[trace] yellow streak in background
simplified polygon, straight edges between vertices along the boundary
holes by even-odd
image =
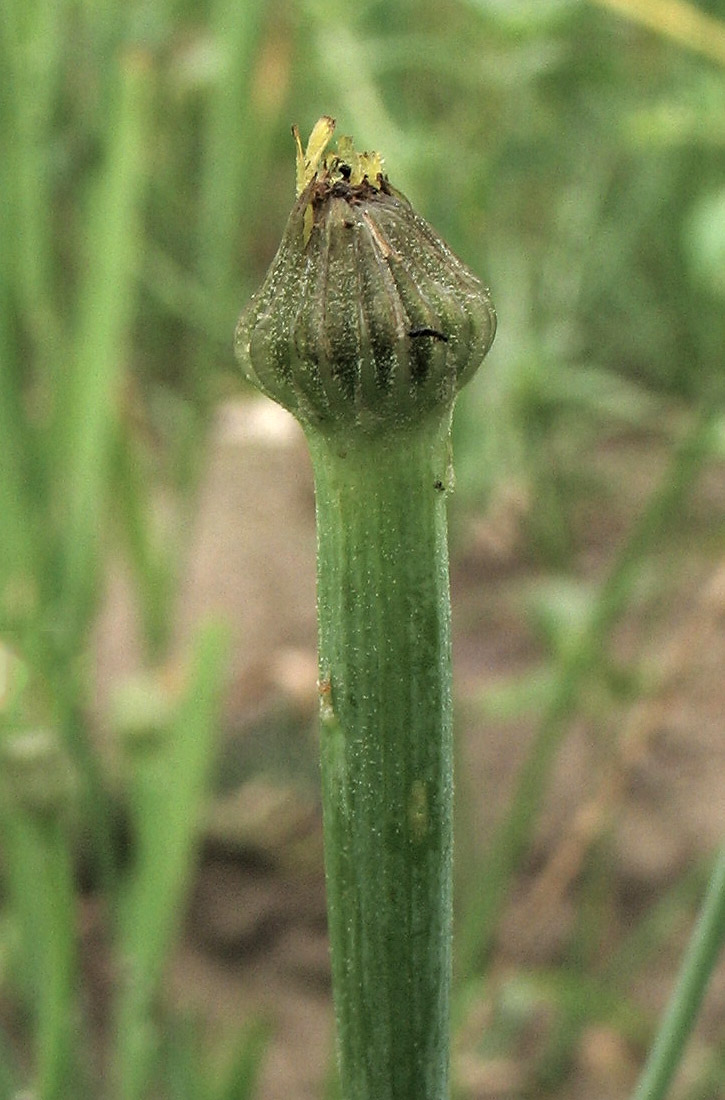
[[[725,22],[704,12],[685,0],[590,0],[600,6],[617,12],[660,33],[676,42],[725,66]]]

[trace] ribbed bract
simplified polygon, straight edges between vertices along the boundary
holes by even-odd
[[[296,200],[277,254],[262,285],[240,317],[235,336],[235,350],[246,377],[264,392],[291,411],[304,424],[335,430],[353,423],[372,433],[391,424],[411,422],[436,408],[449,409],[459,389],[470,379],[492,344],[497,320],[488,290],[381,174],[372,185],[367,178],[356,184],[315,176]]]

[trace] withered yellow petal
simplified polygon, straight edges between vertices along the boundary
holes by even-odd
[[[296,176],[297,194],[299,195],[314,177],[319,167],[336,125],[335,120],[329,116],[322,116],[313,127],[306,149],[303,154],[298,128],[293,126],[293,133],[297,147],[297,157]]]

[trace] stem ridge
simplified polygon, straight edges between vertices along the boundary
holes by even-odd
[[[452,764],[450,672],[450,612],[444,493],[437,487],[447,475],[449,415],[391,440],[380,438],[342,447],[315,434],[310,440],[315,475],[318,522],[318,598],[320,621],[320,682],[321,750],[328,906],[341,1074],[345,1100],[444,1100],[448,1095],[448,1025],[451,952]]]

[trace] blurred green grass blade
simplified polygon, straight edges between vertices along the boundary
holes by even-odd
[[[497,922],[503,909],[514,874],[528,846],[558,750],[585,685],[596,668],[613,625],[626,606],[647,556],[669,525],[673,524],[710,453],[718,419],[717,408],[700,409],[672,458],[657,489],[651,495],[593,601],[586,628],[581,630],[578,643],[564,650],[556,680],[517,780],[509,806],[477,873],[471,879],[468,909],[464,912],[458,940],[457,963],[462,973],[469,974],[489,958]]]
[[[20,372],[14,369],[12,340],[7,302],[2,300],[3,286],[0,274],[0,630],[10,633],[21,651],[25,651],[35,624],[43,589],[48,584],[50,573],[48,562],[50,548],[47,536],[41,537],[45,488],[40,457],[38,435],[26,416],[19,381]],[[0,218],[0,240],[2,227]]]
[[[702,908],[684,957],[674,992],[663,1018],[645,1068],[632,1096],[632,1100],[665,1100],[698,1015],[708,985],[725,942],[725,848],[722,849],[715,864]]]
[[[555,674],[551,667],[546,665],[521,673],[517,673],[485,687],[469,705],[479,719],[500,721],[511,721],[530,713],[541,713],[549,703],[555,684]]]
[[[256,1092],[265,1055],[268,1047],[271,1031],[270,1023],[260,1016],[252,1019],[240,1032],[235,1045],[236,1051],[219,1085],[210,1095],[210,1100],[252,1100]]]
[[[19,1085],[17,1072],[15,1066],[15,1061],[10,1048],[10,1044],[3,1028],[0,1026],[0,1100],[10,1100],[17,1095]]]
[[[89,834],[88,854],[93,874],[97,875],[100,889],[110,900],[115,892],[117,873],[117,808],[111,795],[102,759],[91,731],[89,713],[83,698],[83,687],[77,666],[71,662],[54,663],[52,652],[50,657],[51,669],[42,669],[46,675],[51,696],[57,708],[60,733],[78,775],[79,797]],[[41,651],[40,658],[49,660]]]
[[[75,912],[73,867],[70,846],[61,806],[55,804],[55,777],[42,768],[45,761],[34,759],[32,749],[28,754],[29,774],[24,774],[24,765],[18,782],[3,753],[3,787],[0,793],[0,828],[2,832],[4,867],[10,902],[18,923],[24,974],[33,1018],[35,1044],[34,1075],[38,1096],[45,1100],[65,1100],[72,1092],[71,1076],[74,1068],[75,996]]]
[[[18,396],[15,390],[15,380],[8,369],[7,344],[0,317],[0,438],[2,442],[2,456],[0,462],[0,561],[0,581],[3,587],[17,570],[28,579],[37,573],[34,567],[36,557],[32,534],[34,526],[24,473],[27,442],[23,421],[17,414]]]
[[[665,943],[681,924],[683,914],[692,910],[703,891],[707,876],[705,869],[699,864],[687,870],[645,914],[618,946],[603,960],[603,979],[610,983],[626,984],[634,973],[641,971],[649,960],[662,949]]]
[[[254,1100],[261,1070],[271,1031],[270,1023],[264,1017],[253,1017],[237,1034],[231,1056],[222,1072],[207,1064],[202,1053],[198,1021],[191,1018],[175,1019],[166,1025],[163,1043],[164,1082],[170,1100]]]
[[[160,1061],[163,1066],[163,1079],[168,1100],[209,1100],[209,1089],[204,1077],[200,1043],[200,1032],[195,1020],[188,1018],[169,1020],[164,1030],[163,1044],[164,1050]]]
[[[148,492],[151,471],[147,469],[146,457],[130,433],[120,430],[116,436],[113,459],[112,484],[116,518],[120,528],[120,540],[125,546],[139,592],[139,612],[142,622],[147,651],[152,663],[160,658],[168,642],[172,623],[173,553],[166,545],[162,554],[160,532],[156,530],[152,505]]]
[[[45,291],[40,289],[40,268],[46,255],[47,240],[41,240],[47,210],[32,196],[47,176],[47,168],[35,163],[28,168],[20,162],[39,155],[38,133],[27,131],[46,124],[34,116],[43,107],[42,80],[35,92],[37,99],[28,103],[22,94],[29,76],[23,61],[29,51],[25,24],[36,17],[31,3],[24,13],[19,2],[0,6],[0,146],[3,151],[0,160],[0,395],[0,582],[11,582],[18,594],[30,595],[34,580],[41,574],[33,538],[33,510],[40,502],[31,495],[37,485],[31,475],[32,458],[37,458],[38,444],[23,405],[23,391],[32,365],[31,342],[27,342],[37,321]],[[22,187],[23,174],[31,175],[31,188]],[[31,213],[38,204],[44,217],[38,220]],[[27,343],[21,348],[21,333]]]
[[[160,249],[149,245],[145,252],[140,278],[144,287],[169,314],[177,318],[204,338],[219,342],[228,337],[228,315],[214,293]]]
[[[67,835],[58,823],[44,840],[45,882],[35,884],[36,892],[45,895],[47,910],[44,915],[43,944],[45,949],[38,1023],[38,1093],[43,1098],[63,1100],[67,1095],[73,1064],[75,1009],[74,1002],[75,952],[74,928],[75,918],[74,881],[72,860]]]
[[[410,131],[404,133],[397,124],[384,96],[365,46],[350,19],[347,5],[341,5],[333,18],[326,5],[315,4],[312,8],[315,25],[315,62],[328,87],[334,90],[334,100],[340,104],[338,110],[343,111],[352,131],[362,144],[375,141],[375,148],[391,158],[395,153],[395,182],[407,194],[412,193],[416,182],[413,176],[413,165],[416,149]],[[340,79],[340,73],[354,74],[354,79]]]
[[[140,210],[147,156],[150,145],[151,68],[149,58],[141,53],[128,53],[119,60],[118,88],[108,125],[109,141],[105,163],[91,205],[87,228],[88,238],[85,276],[81,281],[75,339],[59,396],[56,422],[58,467],[57,490],[64,509],[65,613],[72,624],[87,615],[93,594],[98,558],[100,526],[108,483],[108,469],[129,332],[133,317],[133,288],[140,242]]]
[[[53,207],[49,153],[54,101],[57,94],[63,38],[61,27],[67,3],[46,3],[41,0],[6,0],[0,7],[0,67],[3,74],[0,95],[0,133],[3,149],[1,173],[3,204],[13,211],[14,223],[11,232],[3,236],[3,249],[12,268],[18,305],[34,349],[48,356],[54,356],[59,335],[52,277],[55,266],[53,234],[51,220]]]
[[[119,994],[115,1055],[115,1080],[118,1100],[142,1100],[157,1047],[153,1023],[153,1011],[163,970],[180,918],[191,869],[215,733],[226,646],[225,632],[211,626],[202,635],[179,711],[168,729],[157,729],[130,749],[132,760],[128,794],[134,849],[134,864],[121,906],[118,949],[125,979]]]
[[[264,2],[242,3],[237,0],[213,0],[210,23],[215,46],[221,57],[220,71],[210,92],[206,111],[200,192],[199,254],[201,278],[206,286],[221,295],[222,302],[229,298],[234,286],[245,175],[255,154],[256,139],[251,96],[254,56],[267,6]],[[236,299],[229,304],[236,310],[239,304]]]

